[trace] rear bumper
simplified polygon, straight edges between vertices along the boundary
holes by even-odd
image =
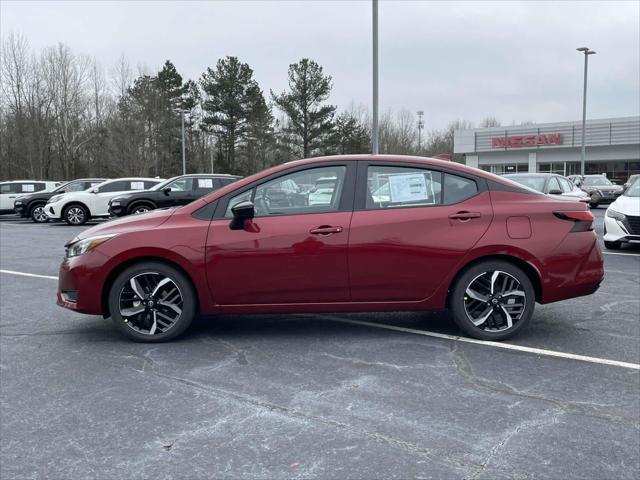
[[[543,291],[541,303],[549,303],[592,294],[598,289],[604,278],[604,263],[600,248],[594,232],[569,233],[564,242],[558,247],[553,258],[546,267],[546,274],[543,283]],[[577,261],[576,252],[585,251],[583,259]]]

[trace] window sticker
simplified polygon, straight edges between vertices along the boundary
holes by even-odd
[[[131,182],[131,189],[134,190],[144,190],[144,182]]]
[[[420,173],[409,173],[405,174],[393,174],[388,177],[390,189],[391,202],[396,203],[419,202],[423,202],[429,199],[426,178],[426,174]]]
[[[213,179],[209,178],[199,178],[198,181],[198,188],[207,188],[212,189],[213,187]]]
[[[22,187],[22,192],[34,192],[35,190],[35,185],[31,184],[23,184]]]

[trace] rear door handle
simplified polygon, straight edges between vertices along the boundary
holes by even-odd
[[[343,228],[339,226],[332,226],[325,225],[318,227],[311,230],[310,231],[311,234],[318,235],[328,235],[342,232]]]
[[[449,216],[449,219],[456,219],[462,221],[466,221],[474,218],[478,218],[481,217],[481,214],[476,212],[458,212]]]

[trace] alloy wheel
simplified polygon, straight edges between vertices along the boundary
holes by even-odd
[[[42,223],[46,222],[48,219],[48,217],[45,212],[44,207],[45,206],[38,206],[34,208],[32,213],[32,217],[35,222]]]
[[[512,275],[503,271],[495,270],[482,273],[474,278],[466,288],[464,298],[464,308],[467,316],[474,325],[482,330],[490,332],[500,332],[511,328],[524,315],[527,300],[525,290],[519,281]]]
[[[119,311],[125,324],[136,332],[150,336],[165,333],[171,329],[179,320],[183,310],[183,295],[175,281],[163,274],[156,272],[145,272],[134,276],[122,287],[119,296]]]
[[[80,207],[71,207],[67,212],[67,218],[70,223],[75,224],[82,224],[85,218],[85,214],[84,210]]]
[[[141,214],[151,211],[150,210],[148,207],[142,206],[141,207],[137,207],[133,212],[134,215]]]

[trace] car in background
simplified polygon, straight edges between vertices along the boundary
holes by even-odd
[[[547,173],[516,173],[514,174],[505,174],[504,177],[523,185],[550,196],[562,197],[568,199],[576,200],[587,203],[590,203],[590,197],[583,191],[567,178],[557,174]]]
[[[623,185],[623,191],[626,191],[636,179],[640,178],[640,174],[632,174]]]
[[[171,340],[186,330],[196,314],[409,311],[451,310],[453,319],[468,335],[485,340],[505,340],[523,329],[531,318],[536,302],[547,303],[594,293],[604,277],[603,260],[593,228],[593,216],[585,203],[552,198],[496,175],[453,162],[417,157],[382,155],[350,155],[308,159],[286,163],[232,183],[182,208],[158,210],[141,215],[119,218],[85,230],[69,242],[59,273],[57,304],[78,312],[109,317],[123,334],[136,341],[157,342]],[[314,179],[335,177],[330,203],[312,204],[299,185],[315,185]],[[283,205],[265,201],[270,191],[290,191],[306,200]],[[382,202],[374,199],[373,190],[388,182],[388,194]]]
[[[622,187],[611,182],[606,176],[598,174],[581,176],[577,175],[571,177],[573,182],[586,193],[589,195],[590,199],[589,205],[593,208],[597,208],[600,204],[611,204],[616,198],[622,194],[623,189]]]
[[[0,214],[14,214],[14,201],[20,196],[37,192],[47,192],[55,189],[62,182],[28,180],[16,180],[14,181],[0,182]]]
[[[14,210],[17,215],[24,218],[30,218],[37,223],[43,223],[48,221],[49,219],[44,210],[44,208],[48,200],[55,195],[65,193],[85,190],[104,182],[108,179],[101,178],[87,178],[85,179],[78,179],[64,183],[53,190],[49,191],[41,191],[17,197],[14,203]]]
[[[620,196],[607,208],[604,221],[604,239],[605,247],[611,249],[620,249],[623,243],[640,243],[640,178],[636,178],[621,196]]]
[[[220,174],[188,174],[174,177],[147,190],[119,195],[109,201],[108,211],[113,216],[121,216],[144,213],[159,208],[183,206],[193,201],[241,178],[237,176]]]
[[[112,198],[134,190],[145,190],[151,188],[165,179],[132,177],[116,179],[107,181],[83,191],[72,192],[56,195],[50,198],[45,206],[45,212],[49,219],[56,220],[64,220],[67,224],[77,226],[82,225],[92,218],[100,217],[109,218],[108,203]]]

